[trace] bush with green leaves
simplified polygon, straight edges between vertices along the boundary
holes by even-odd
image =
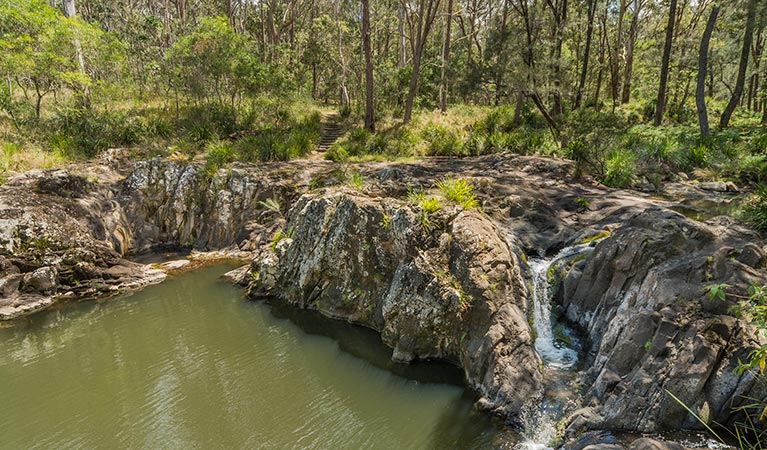
[[[438,124],[427,124],[422,131],[421,135],[422,139],[426,142],[428,155],[451,156],[457,156],[461,154],[462,146],[461,140],[457,132],[444,125]]]
[[[742,212],[743,216],[753,227],[761,232],[767,232],[767,186],[761,185],[756,188],[753,193],[749,194],[744,201],[742,205]]]
[[[623,188],[630,187],[636,176],[636,167],[633,153],[627,150],[619,149],[612,153],[605,162],[605,169],[601,180],[608,186]]]
[[[475,208],[479,207],[479,202],[476,198],[474,190],[474,185],[470,183],[467,179],[450,176],[444,176],[435,183],[436,186],[448,200],[453,201],[459,204],[465,209]]]

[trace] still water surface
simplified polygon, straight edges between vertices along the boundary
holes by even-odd
[[[461,376],[454,368],[439,364],[408,366],[394,365],[376,333],[352,325],[324,319],[312,313],[245,301],[241,291],[217,279],[229,267],[220,265],[201,269],[120,299],[67,305],[20,321],[0,331],[0,448],[5,449],[144,449],[236,449],[409,449],[494,448],[500,436],[486,415],[472,411],[472,398],[460,384]]]

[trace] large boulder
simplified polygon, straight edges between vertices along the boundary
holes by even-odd
[[[733,410],[751,399],[767,400],[767,389],[750,373],[737,374],[734,370],[760,342],[752,329],[727,313],[733,302],[709,298],[704,288],[707,284],[728,283],[731,294],[744,295],[750,279],[764,284],[764,251],[751,242],[759,242],[758,236],[725,220],[705,224],[689,220],[679,214],[660,208],[650,208],[636,215],[597,246],[584,266],[569,273],[563,300],[568,318],[587,331],[592,356],[586,373],[587,397],[599,404],[599,416],[589,427],[628,430],[645,432],[701,426],[671,394],[693,410],[705,421],[731,425],[737,418]]]
[[[541,393],[540,361],[532,346],[532,334],[527,321],[528,297],[516,259],[492,222],[478,211],[445,207],[427,222],[421,220],[416,209],[394,199],[377,199],[343,192],[303,195],[291,211],[285,229],[290,237],[282,240],[269,252],[254,263],[253,274],[257,277],[250,289],[254,296],[273,296],[300,307],[316,309],[326,315],[365,325],[380,332],[385,343],[393,348],[393,358],[403,361],[434,358],[451,361],[463,368],[469,385],[481,395],[480,405],[512,421],[516,419],[523,405]]]

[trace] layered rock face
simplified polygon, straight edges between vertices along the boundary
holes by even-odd
[[[127,260],[122,257],[130,240],[131,229],[126,215],[108,186],[112,172],[103,167],[90,167],[89,172],[91,179],[65,170],[33,172],[15,178],[2,187],[0,194],[0,319],[7,319],[30,313],[49,306],[61,298],[79,298],[114,292],[161,280],[165,276],[162,272]]]
[[[523,404],[540,394],[541,376],[539,369],[540,361],[532,346],[532,334],[526,319],[528,298],[517,262],[497,229],[487,217],[473,210],[462,211],[454,206],[438,212],[427,230],[414,209],[395,199],[382,200],[351,193],[305,194],[292,209],[286,224],[292,236],[277,243],[274,253],[268,252],[254,262],[253,269],[257,277],[250,288],[253,295],[273,296],[301,307],[316,309],[327,315],[347,320],[370,327],[380,332],[384,341],[394,349],[394,358],[401,360],[437,358],[453,361],[464,369],[469,384],[482,396],[481,405],[511,420],[515,419]]]
[[[301,180],[294,174],[282,171],[263,171],[251,166],[245,168],[239,167],[207,173],[202,166],[185,162],[152,160],[136,162],[131,172],[121,184],[118,198],[128,217],[133,234],[131,249],[140,251],[161,245],[169,245],[208,250],[236,246],[242,250],[252,250],[260,243],[259,239],[266,229],[271,232],[271,222],[297,198]],[[273,202],[272,210],[266,206],[266,202]]]
[[[709,298],[703,287],[714,283],[729,283],[731,295],[744,295],[750,279],[764,285],[765,252],[756,244],[758,237],[724,218],[705,224],[689,220],[678,214],[661,208],[650,208],[632,217],[609,237],[598,244],[590,258],[573,266],[565,282],[563,305],[569,319],[587,330],[592,354],[584,377],[589,386],[585,396],[597,405],[598,416],[590,419],[592,427],[642,431],[701,426],[669,393],[674,395],[708,421],[729,425],[737,418],[733,409],[759,399],[767,399],[767,386],[757,381],[751,372],[736,374],[735,369],[759,343],[752,329],[726,313],[733,302]]]

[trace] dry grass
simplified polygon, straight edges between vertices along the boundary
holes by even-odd
[[[14,173],[18,173],[34,169],[41,169],[54,167],[63,165],[71,161],[60,152],[49,152],[35,146],[28,146],[24,148],[14,143],[0,140],[0,181]]]

